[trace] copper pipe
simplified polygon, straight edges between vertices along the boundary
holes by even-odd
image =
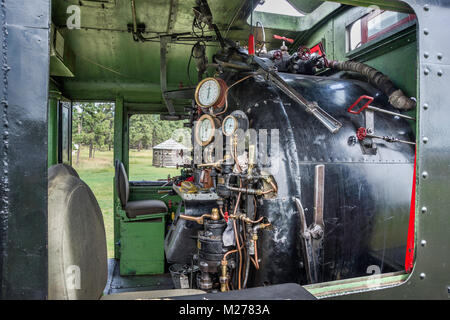
[[[233,220],[233,227],[235,235],[235,239],[238,247],[239,257],[238,277],[238,290],[241,290],[241,263],[242,257],[241,248],[237,235],[237,231],[236,222],[237,221]]]
[[[228,108],[228,92],[232,87],[245,80],[249,78],[255,76],[252,74],[247,76],[237,81],[227,88],[225,92],[225,107],[223,111],[214,115],[216,117],[226,112]]]
[[[237,232],[236,222],[237,221],[233,220],[233,228],[235,236],[235,240],[238,248],[239,256],[238,278],[238,290],[241,290],[241,275],[242,259],[241,246],[240,246],[238,237]],[[241,195],[240,191],[238,195],[238,196],[234,210],[233,215],[235,215],[237,211],[238,206],[240,201]],[[240,186],[242,186],[242,182],[240,179]]]
[[[223,259],[222,257],[222,261],[226,261],[227,256],[238,251],[237,249],[233,249],[235,250],[231,250],[224,254]]]
[[[225,220],[225,216],[223,211],[223,207],[221,204],[219,207],[219,211],[223,219],[224,218]]]
[[[273,189],[276,194],[278,190],[278,189],[274,182],[273,183],[272,179],[268,178],[270,179],[267,180],[272,187],[272,189]]]
[[[255,257],[255,266],[258,271],[259,269],[258,254],[257,244],[257,240],[253,240],[254,245]]]

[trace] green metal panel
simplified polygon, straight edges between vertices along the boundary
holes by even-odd
[[[48,167],[58,163],[58,123],[57,118],[58,101],[61,97],[61,93],[56,91],[50,91],[49,95],[48,110]]]
[[[165,220],[164,213],[157,218],[143,221],[121,221],[120,226],[121,240],[120,247],[121,245],[120,275],[134,275],[157,274],[164,273],[164,242]]]
[[[124,105],[123,98],[116,98],[115,108],[114,115],[114,164],[116,160],[122,161],[123,155],[123,125]],[[114,215],[114,256],[116,259],[120,259],[120,248],[118,244],[120,237],[120,214],[119,210],[120,206],[120,202],[118,198],[117,191],[113,180],[114,197],[113,201]]]

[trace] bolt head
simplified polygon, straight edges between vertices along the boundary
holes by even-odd
[[[421,211],[423,214],[427,213],[427,207],[423,207],[422,206]]]
[[[421,280],[425,279],[426,275],[425,273],[420,273],[420,278]]]
[[[428,142],[428,138],[427,137],[423,137],[422,141],[424,142],[422,143],[427,143]]]
[[[421,246],[424,247],[425,247],[427,243],[426,240],[422,240],[421,242]]]
[[[428,173],[426,171],[422,173],[422,176],[425,180],[428,176]]]

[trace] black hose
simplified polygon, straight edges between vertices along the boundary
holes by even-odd
[[[352,61],[338,62],[340,61],[330,61],[329,66],[330,68],[342,71],[350,71],[358,73],[367,77],[368,81],[373,85],[377,87],[386,94],[389,98],[389,103],[397,109],[402,110],[413,110],[416,106],[416,102],[405,95],[388,77],[379,71],[363,63]]]

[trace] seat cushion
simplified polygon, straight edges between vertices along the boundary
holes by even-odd
[[[206,293],[202,290],[190,289],[173,289],[169,290],[160,290],[148,291],[126,292],[102,296],[100,300],[142,300],[161,299],[179,296],[183,296],[198,295]]]
[[[125,207],[127,202],[128,202],[129,196],[129,183],[125,168],[123,164],[123,163],[119,162],[119,160],[116,164],[116,174],[115,181],[119,199],[123,208]]]
[[[107,281],[107,251],[105,231],[102,212],[94,195],[89,187],[81,180],[73,169],[58,165],[49,169],[48,193],[48,299],[53,300],[80,300],[92,299],[96,300],[100,298]]]
[[[48,179],[49,181],[53,181],[57,176],[70,175],[79,178],[79,176],[75,169],[74,170],[71,166],[64,164],[58,164],[51,166],[48,170]]]
[[[134,218],[141,215],[154,214],[161,213],[165,213],[169,210],[166,205],[163,201],[157,200],[141,200],[139,201],[130,201],[126,204],[125,209],[126,213],[129,218]]]

